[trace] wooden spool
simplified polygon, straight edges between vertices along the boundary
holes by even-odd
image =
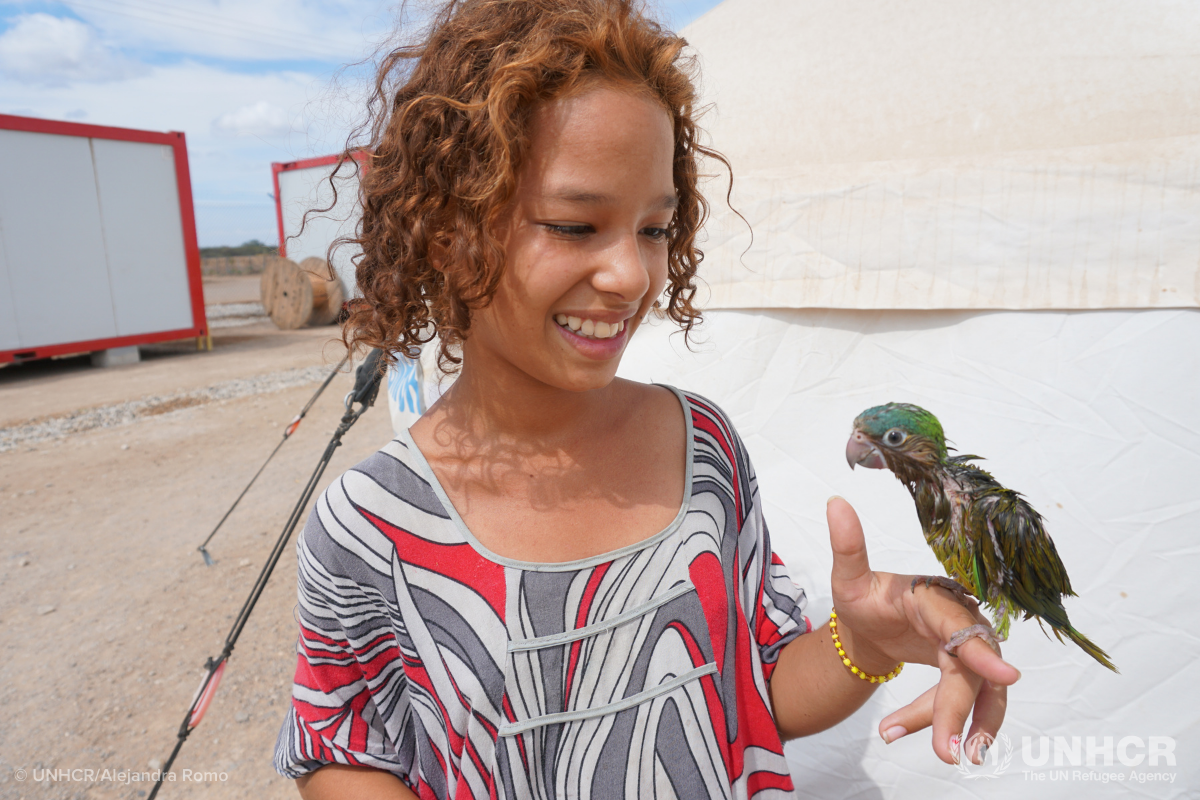
[[[331,273],[327,260],[316,257],[310,257],[301,262],[300,269],[309,275],[313,291],[313,313],[308,322],[309,325],[327,325],[335,322],[341,311],[345,299],[340,280],[336,277],[330,277]]]
[[[268,264],[262,276],[260,287],[263,307],[274,323],[281,329],[292,330],[308,325],[326,325],[336,320],[345,298],[339,280],[329,278],[328,262],[316,257],[309,257],[299,265],[287,259],[275,260]]]

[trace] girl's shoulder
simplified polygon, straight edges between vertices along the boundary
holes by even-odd
[[[689,422],[696,422],[698,416],[711,421],[718,425],[731,436],[737,436],[729,416],[718,404],[697,392],[661,383],[643,383],[632,381],[622,381],[626,386],[626,392],[636,397],[635,404],[655,406],[660,419],[678,415],[681,405]]]
[[[646,428],[648,436],[663,435],[671,441],[677,435],[689,444],[688,449],[694,460],[696,444],[706,445],[725,455],[733,468],[747,461],[745,448],[730,416],[715,402],[701,394],[667,384],[627,382],[626,392],[635,397],[627,404],[642,421],[641,427]]]
[[[730,416],[721,406],[704,395],[665,384],[653,384],[653,386],[670,391],[674,396],[675,413],[678,414],[678,406],[683,405],[688,449],[687,464],[692,475],[707,474],[720,479],[745,496],[752,496],[757,485],[756,478],[747,449]]]
[[[686,412],[689,432],[696,441],[704,441],[718,448],[729,456],[730,460],[740,462],[746,460],[745,446],[730,416],[716,403],[704,396],[692,391],[679,389],[665,384],[659,384],[675,393]]]
[[[363,562],[384,574],[390,569],[391,552],[396,536],[402,532],[422,538],[447,539],[446,524],[450,518],[443,502],[423,473],[417,452],[402,434],[337,477],[318,497],[301,537],[301,548],[313,552],[323,562]]]

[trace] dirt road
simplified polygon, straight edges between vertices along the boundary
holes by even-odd
[[[131,423],[25,443],[0,454],[0,784],[0,798],[145,798],[152,784],[121,773],[147,773],[168,756],[208,655],[215,655],[302,487],[339,419],[352,377],[339,375],[209,547],[218,564],[207,568],[195,550],[283,434],[283,428],[316,389],[315,383],[144,413]],[[295,659],[295,557],[291,543],[234,652],[216,701],[182,750],[160,798],[295,798],[294,785],[276,775],[270,765],[276,733],[287,705]],[[196,352],[194,341],[148,348],[140,364],[101,371],[82,359],[21,365],[0,370],[0,428],[151,396],[167,396],[244,378],[265,391],[274,385],[260,376],[337,362],[342,353],[333,328],[281,332],[268,324],[214,330],[214,352]],[[326,474],[321,487],[384,443],[393,435],[383,399],[350,432]],[[218,773],[196,782],[195,773]]]
[[[238,275],[236,276],[206,276],[204,280],[204,291],[205,303],[210,305],[240,303],[250,303],[260,301],[260,295],[261,275]]]

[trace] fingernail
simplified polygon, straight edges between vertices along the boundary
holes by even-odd
[[[845,499],[838,495],[831,495],[827,501],[827,505],[835,500],[843,500]]]
[[[903,726],[892,726],[882,733],[882,737],[885,743],[889,744],[907,735],[908,731]]]
[[[988,744],[983,744],[979,749],[977,756],[978,758],[978,763],[982,764],[985,758],[989,748]]]
[[[952,754],[956,755],[960,753],[960,734],[955,734],[950,737],[949,743],[949,747]]]

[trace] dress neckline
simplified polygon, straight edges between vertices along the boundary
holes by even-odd
[[[497,564],[532,572],[563,572],[580,570],[606,563],[655,545],[679,529],[690,508],[692,495],[694,448],[694,433],[690,404],[685,394],[675,387],[664,384],[654,384],[670,390],[677,398],[684,416],[686,442],[684,491],[680,508],[674,519],[665,528],[641,541],[610,551],[581,559],[562,562],[534,562],[510,558],[492,552],[472,533],[449,498],[429,463],[411,435],[409,428],[402,429],[399,437],[412,455],[424,479],[428,482],[464,540],[482,557]]]

